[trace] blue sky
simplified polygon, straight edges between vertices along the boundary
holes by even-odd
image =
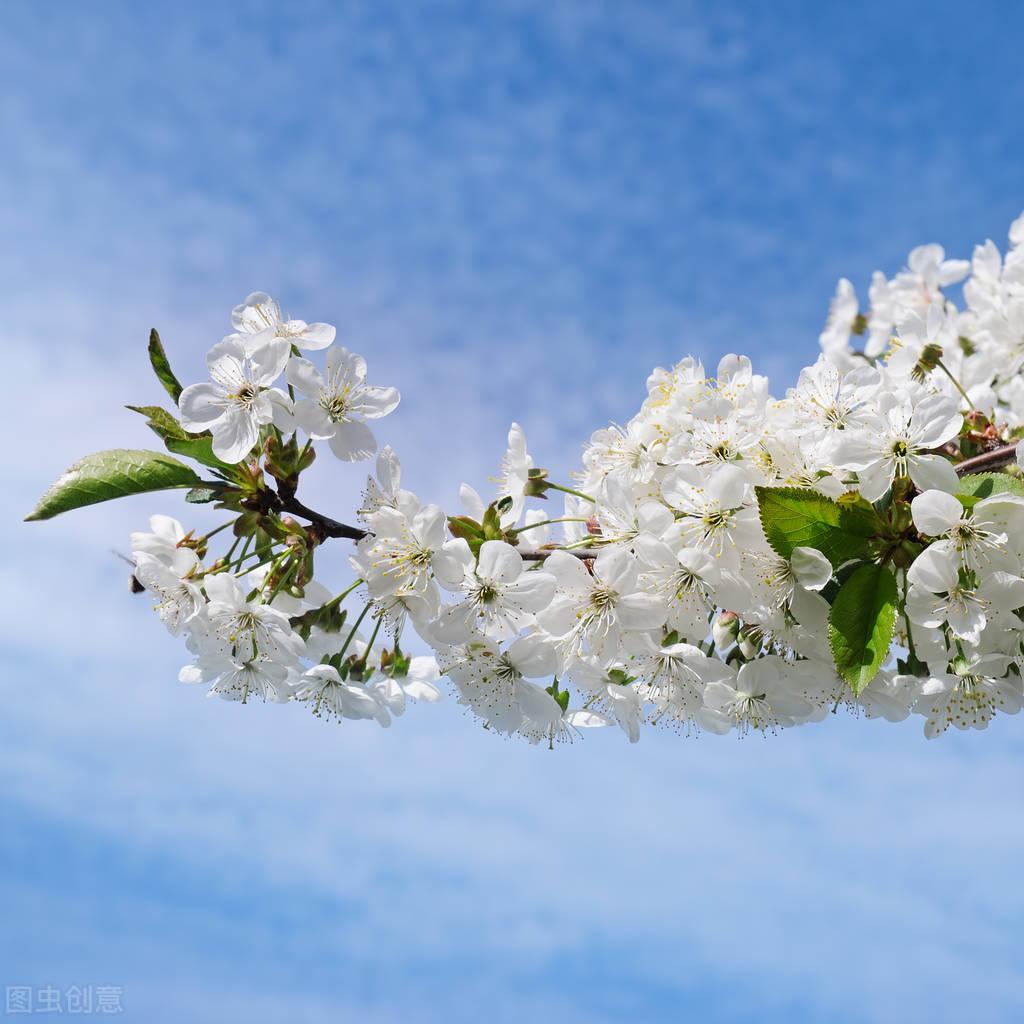
[[[957,257],[988,236],[1000,243],[1023,204],[1019,58],[1024,12],[1006,4],[566,3],[33,4],[7,3],[0,47],[0,251],[9,430],[0,619],[5,658],[0,736],[0,985],[120,985],[129,1019],[274,1022],[651,1021],[1012,1021],[1024,1015],[1018,963],[1023,926],[1020,720],[926,744],[918,721],[899,726],[841,720],[762,741],[650,733],[634,748],[610,731],[553,753],[495,740],[469,724],[452,703],[414,709],[389,732],[355,722],[335,729],[293,708],[225,706],[175,682],[182,652],[126,589],[123,567],[109,553],[154,510],[181,511],[174,497],[139,499],[39,526],[19,519],[56,472],[90,449],[149,444],[144,428],[120,405],[160,400],[143,355],[149,326],[160,327],[182,378],[200,379],[204,351],[226,331],[228,310],[253,288],[274,292],[296,315],[329,321],[405,397],[386,427],[414,490],[452,507],[461,480],[485,486],[512,418],[523,423],[540,464],[567,471],[589,431],[638,407],[648,370],[693,352],[711,363],[728,351],[748,352],[779,394],[812,358],[835,279],[898,269],[912,245],[937,240]],[[319,466],[309,502],[342,512],[361,484],[361,473]]]

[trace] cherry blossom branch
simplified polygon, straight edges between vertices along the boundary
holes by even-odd
[[[549,548],[529,550],[522,550],[516,549],[524,561],[542,561],[552,554],[557,551],[564,552],[582,560],[590,560],[596,558],[596,552],[588,549],[573,549],[562,547],[553,547]]]
[[[358,541],[367,536],[369,531],[338,522],[307,507],[294,496],[283,496],[277,493],[273,502],[276,511],[294,514],[308,520],[324,538],[338,538]]]
[[[309,521],[324,538],[347,539],[358,541],[367,536],[369,531],[342,523],[309,508],[293,496],[277,494],[273,503],[277,511],[297,515]],[[1016,457],[1017,443],[1006,445],[967,459],[956,465],[956,472],[961,475],[973,472],[997,468],[1013,461]],[[520,551],[522,559],[529,561],[543,561],[555,550],[566,550],[565,547]],[[585,550],[569,550],[571,554],[580,559],[589,559],[595,557],[593,552]]]
[[[981,470],[993,469],[1014,461],[1016,457],[1017,443],[1009,444],[967,459],[955,465],[956,472],[961,475]]]

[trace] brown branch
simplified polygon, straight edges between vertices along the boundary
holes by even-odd
[[[529,550],[519,550],[519,553],[523,560],[530,561],[542,561],[555,552],[560,551],[569,554],[582,560],[587,560],[596,558],[596,553],[590,550],[584,549],[569,549],[557,547],[549,548]]]
[[[955,465],[956,472],[961,475],[979,470],[993,469],[1014,461],[1016,457],[1017,443],[999,447],[967,459]]]
[[[369,531],[338,522],[307,507],[294,496],[275,494],[273,502],[276,511],[297,515],[309,521],[315,530],[325,538],[338,538],[358,541],[370,535]],[[541,561],[557,550],[568,549],[553,547],[519,551],[521,557],[527,561]],[[588,550],[567,550],[569,554],[583,560],[596,558],[596,553]]]
[[[279,511],[286,512],[299,516],[310,521],[314,528],[325,538],[338,538],[359,541],[368,535],[369,531],[342,523],[314,511],[310,509],[293,496],[285,497],[278,495],[276,504]]]

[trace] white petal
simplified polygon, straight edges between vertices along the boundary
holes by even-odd
[[[397,389],[393,387],[385,387],[365,386],[359,391],[357,400],[353,402],[352,408],[354,412],[370,419],[380,418],[390,413],[399,405],[400,395]]]
[[[954,494],[959,488],[959,478],[952,463],[941,455],[923,455],[909,458],[909,475],[916,486],[923,491],[934,489]]]
[[[291,346],[286,340],[278,338],[272,338],[252,351],[249,357],[252,368],[254,382],[265,387],[272,385],[285,370],[291,354]]]
[[[324,385],[323,378],[313,363],[305,358],[293,356],[288,362],[286,374],[288,383],[302,394],[311,399],[318,398]]]
[[[522,574],[517,581],[507,586],[508,596],[526,612],[538,612],[548,605],[554,596],[557,584],[554,577],[546,572],[530,571]]]
[[[254,416],[242,407],[232,407],[226,411],[223,417],[215,426],[212,444],[213,452],[225,462],[235,464],[243,460],[249,453],[259,438],[259,428]]]
[[[444,543],[440,549],[432,556],[431,567],[438,582],[447,590],[457,590],[461,588],[474,564],[474,558],[467,541],[463,538],[456,538]]]
[[[954,551],[942,544],[933,544],[918,556],[907,571],[907,578],[910,583],[922,586],[933,594],[938,594],[947,592],[956,586],[958,578],[958,561]]]
[[[858,471],[858,481],[857,489],[863,498],[871,502],[879,500],[891,485],[895,474],[895,468],[891,460],[881,460]]]
[[[326,363],[328,377],[333,379],[338,376],[343,376],[357,382],[361,382],[365,379],[366,371],[366,363],[362,356],[351,352],[342,346],[330,348],[327,354]]]
[[[526,678],[539,678],[555,674],[558,670],[558,655],[551,643],[537,633],[515,640],[509,647],[507,653],[508,661]]]
[[[636,593],[620,597],[616,602],[616,616],[624,628],[630,630],[641,630],[654,629],[662,625],[665,621],[667,610],[663,602],[652,594]]]
[[[928,536],[940,536],[953,527],[964,516],[964,509],[959,500],[945,490],[928,490],[914,498],[911,504],[911,508],[914,525],[922,533]]]
[[[298,348],[310,350],[321,350],[330,346],[334,341],[336,334],[336,330],[334,326],[323,323],[308,324],[296,342]]]
[[[223,416],[226,410],[227,399],[222,388],[210,383],[200,383],[184,388],[179,397],[180,420],[185,430],[194,433],[200,433]]]
[[[916,407],[911,418],[910,428],[916,445],[926,448],[937,448],[949,441],[958,434],[964,421],[956,401],[943,395],[935,395],[922,400]]]
[[[359,461],[373,457],[377,449],[376,441],[370,429],[363,423],[355,421],[337,424],[336,431],[329,441],[329,445],[333,453],[340,459],[347,461]]]
[[[554,575],[560,588],[573,593],[583,594],[589,591],[594,583],[592,578],[580,559],[566,551],[555,551],[545,560],[545,571]]]
[[[247,354],[246,348],[239,336],[228,336],[209,350],[206,358],[211,377],[216,381],[230,387],[245,379],[242,370]]]
[[[582,710],[569,711],[565,716],[565,720],[567,724],[576,728],[585,728],[609,726],[612,724],[612,720],[607,716],[603,714],[595,712]]]
[[[815,591],[820,590],[826,586],[832,577],[832,566],[830,562],[820,551],[810,548],[797,546],[793,551],[790,561],[793,572],[799,584],[806,589]]]
[[[326,439],[332,437],[335,431],[335,425],[325,410],[316,402],[307,398],[296,400],[293,411],[293,416],[299,427],[313,439]]]
[[[523,560],[516,550],[503,541],[491,540],[483,543],[479,552],[477,574],[481,579],[491,580],[508,583],[517,580],[523,571]]]

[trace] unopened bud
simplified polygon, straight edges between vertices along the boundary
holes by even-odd
[[[724,650],[731,646],[738,636],[740,624],[739,616],[735,612],[729,611],[724,611],[716,618],[712,631],[714,643],[719,650]]]
[[[753,633],[743,630],[738,633],[737,639],[738,647],[745,658],[750,659],[754,658],[759,652],[762,646],[760,637]]]

